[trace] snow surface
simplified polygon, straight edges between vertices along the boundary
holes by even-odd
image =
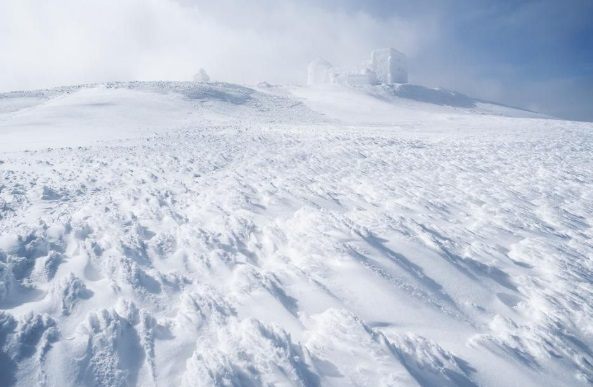
[[[553,120],[527,112],[452,96],[448,92],[425,89],[318,87],[284,87],[268,85],[257,89],[234,85],[160,82],[90,85],[0,95],[0,386],[205,386],[209,385],[400,386],[588,385],[593,382],[593,124]]]

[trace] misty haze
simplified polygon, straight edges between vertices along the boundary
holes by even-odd
[[[51,386],[587,386],[593,384],[593,16],[593,3],[585,0],[417,0],[250,0],[0,0],[0,387]]]

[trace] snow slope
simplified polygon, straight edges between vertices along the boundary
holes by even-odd
[[[160,82],[93,85],[0,95],[0,386],[207,386],[211,385],[402,386],[589,385],[593,379],[593,124],[549,119],[527,112],[481,103],[457,106],[379,89],[272,87],[250,88],[233,85]]]

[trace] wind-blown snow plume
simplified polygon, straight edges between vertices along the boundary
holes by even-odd
[[[305,82],[306,76],[303,70],[310,59],[323,54],[347,63],[353,63],[372,46],[396,46],[407,52],[414,53],[424,40],[430,39],[430,32],[416,33],[421,27],[403,18],[394,17],[384,20],[378,20],[364,13],[338,12],[295,1],[278,2],[263,0],[247,3],[232,1],[213,2],[209,1],[141,0],[91,0],[83,3],[73,0],[56,0],[52,4],[27,0],[7,0],[0,3],[0,51],[9,53],[0,63],[0,90],[5,90],[88,82],[123,80],[189,80],[201,66],[214,78],[228,81],[257,83],[265,80],[275,82]]]

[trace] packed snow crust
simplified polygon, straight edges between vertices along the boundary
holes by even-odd
[[[218,83],[133,82],[0,94],[0,386],[289,386],[400,386],[591,385],[593,379],[593,124],[551,120],[536,114],[463,98],[445,91],[413,88],[280,87],[267,84],[254,88]]]

